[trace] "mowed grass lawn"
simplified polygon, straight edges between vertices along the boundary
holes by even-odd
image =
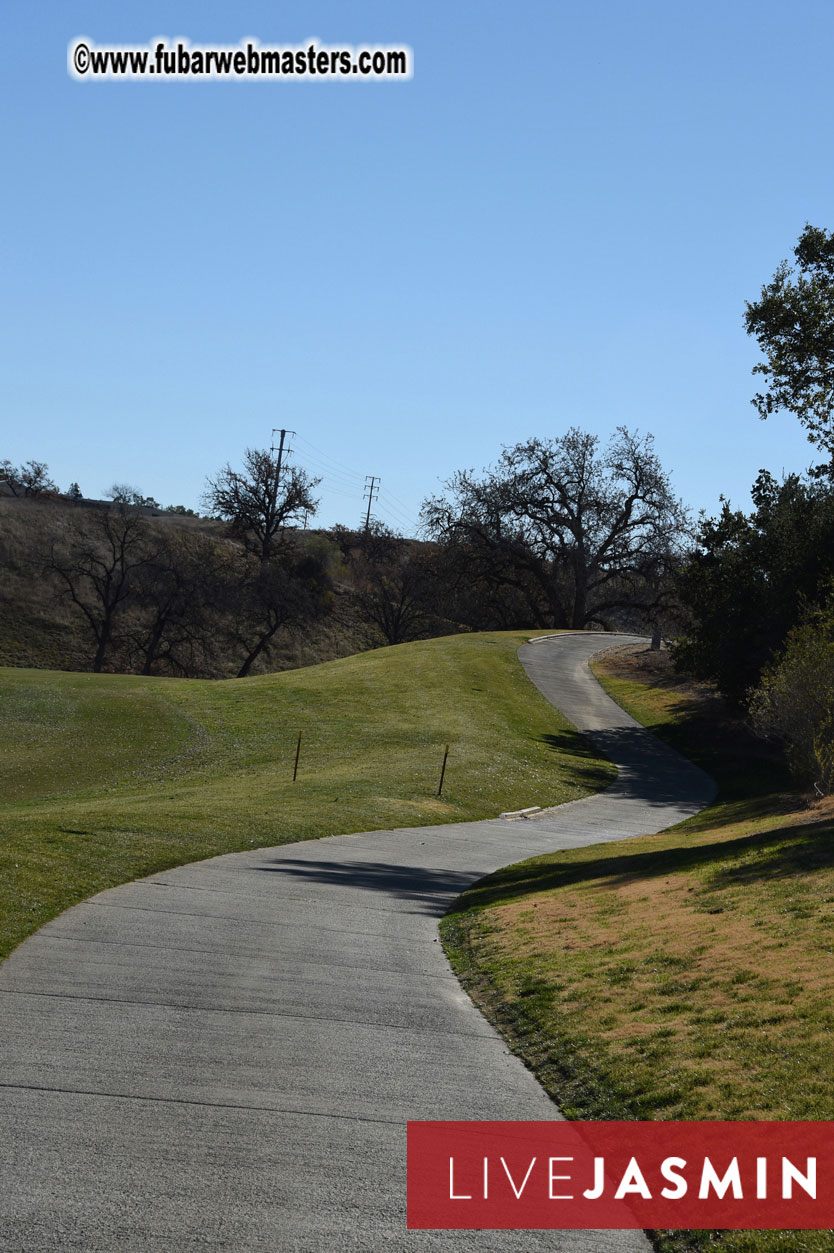
[[[565,801],[607,784],[612,770],[561,718],[528,681],[515,654],[527,631],[451,637],[382,649],[303,670],[234,681],[192,681],[10,669],[0,669],[0,957],[54,914],[96,891],[170,866],[230,851],[346,832],[494,816],[502,810]],[[445,743],[451,751],[441,800],[436,795]],[[293,785],[292,772],[299,729],[303,737],[298,781]],[[570,749],[557,755],[549,745],[555,731]]]
[[[647,1119],[834,1119],[834,803],[811,805],[791,790],[778,762],[724,714],[719,701],[680,681],[645,657],[598,665],[605,684],[629,711],[712,772],[720,787],[716,804],[668,833],[540,857],[500,871],[464,893],[442,925],[447,952],[467,988],[569,1117]],[[832,1250],[831,1232],[656,1234],[658,1248],[743,1250]]]

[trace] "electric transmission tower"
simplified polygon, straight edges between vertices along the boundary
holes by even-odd
[[[366,493],[368,501],[364,530],[367,535],[370,525],[371,509],[373,501],[378,496],[379,492],[380,476],[365,476],[365,485],[363,495],[363,501]]]

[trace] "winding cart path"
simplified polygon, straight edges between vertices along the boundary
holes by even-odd
[[[405,1124],[407,1119],[558,1119],[558,1110],[461,991],[437,940],[437,922],[457,894],[484,874],[528,856],[662,829],[699,810],[712,796],[711,780],[644,731],[604,694],[586,666],[590,654],[637,637],[578,634],[539,639],[519,651],[526,672],[545,696],[619,764],[619,779],[605,792],[522,821],[498,820],[347,835],[214,858],[104,892],[52,921],[17,950],[0,970],[0,1249],[16,1253],[209,1250],[322,1253],[326,1250],[648,1250],[641,1232],[407,1232],[405,1228]]]

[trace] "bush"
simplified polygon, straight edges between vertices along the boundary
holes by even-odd
[[[793,774],[801,781],[815,781],[819,789],[827,793],[834,792],[834,592],[825,606],[812,612],[804,622],[789,633],[785,646],[776,662],[764,671],[759,685],[750,693],[749,708],[754,727],[761,735],[783,741]]]

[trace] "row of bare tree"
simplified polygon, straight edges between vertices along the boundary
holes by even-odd
[[[328,613],[345,616],[343,651],[459,630],[516,627],[650,626],[668,617],[674,594],[674,573],[687,532],[687,513],[673,495],[649,439],[620,430],[604,450],[594,436],[573,429],[552,441],[534,439],[505,450],[496,467],[478,476],[468,470],[452,477],[443,495],[427,500],[422,508],[427,541],[405,540],[375,523],[364,534],[337,527],[327,534],[300,530],[299,520],[315,516],[317,480],[265,450],[246,450],[240,470],[227,465],[208,483],[203,501],[211,519],[150,517],[136,494],[118,493],[110,508],[57,510],[46,567],[51,583],[72,606],[89,639],[91,667],[186,675],[248,674],[256,663],[263,669],[277,640],[302,631]]]
[[[267,564],[242,545],[218,535],[150,521],[132,506],[116,505],[110,510],[76,514],[52,545],[46,569],[81,616],[88,629],[92,647],[92,670],[128,668],[143,673],[193,675],[223,673],[227,657],[237,657],[237,675],[247,676],[254,662],[268,651],[280,629],[315,618],[327,610],[332,585],[325,552],[289,543]]]

